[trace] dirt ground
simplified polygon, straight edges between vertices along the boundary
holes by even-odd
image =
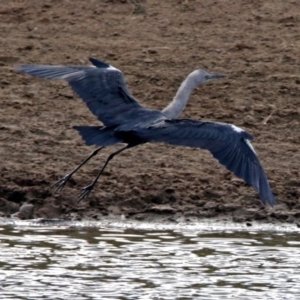
[[[25,203],[28,210],[33,209],[33,214],[19,214],[20,218],[37,217],[74,219],[89,218],[100,219],[104,215],[123,215],[128,218],[151,220],[162,216],[171,221],[193,218],[218,217],[243,222],[254,220],[298,222],[300,214],[300,6],[297,0],[206,0],[128,1],[74,0],[12,0],[0,2],[0,88],[0,147],[1,159],[0,172],[0,216],[8,216],[18,211]],[[169,103],[185,76],[194,69],[203,68],[214,73],[226,73],[228,77],[197,88],[191,97],[182,117],[232,123],[243,128],[255,136],[254,146],[264,167],[278,203],[277,207],[263,209],[256,191],[228,171],[203,150],[157,144],[145,144],[123,153],[112,161],[87,202],[77,204],[76,200],[82,188],[90,183],[109,154],[120,147],[107,148],[76,174],[61,195],[52,195],[50,186],[80,163],[94,148],[86,147],[72,125],[100,125],[82,101],[74,95],[66,83],[39,79],[14,72],[11,67],[21,63],[85,65],[89,56],[103,60],[122,70],[132,93],[146,106],[161,109]]]

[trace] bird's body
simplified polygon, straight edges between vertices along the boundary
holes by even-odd
[[[121,71],[103,62],[90,58],[93,66],[75,67],[36,65],[23,65],[17,70],[40,77],[54,79],[63,79],[67,81],[77,95],[82,98],[92,113],[102,122],[104,126],[75,126],[87,145],[93,145],[100,146],[79,167],[59,181],[59,188],[62,189],[71,176],[87,161],[104,147],[122,143],[128,144],[127,146],[110,155],[105,164],[92,184],[86,187],[81,195],[80,199],[88,196],[110,159],[115,155],[126,149],[148,142],[163,142],[173,145],[178,145],[205,149],[210,151],[215,158],[229,170],[252,186],[258,191],[263,203],[272,205],[276,203],[266,176],[257,156],[249,140],[253,139],[251,135],[242,129],[231,124],[212,122],[197,121],[185,119],[178,119],[186,104],[192,91],[199,85],[213,79],[225,77],[224,75],[210,74],[202,70],[194,70],[183,82],[173,100],[166,108],[161,111],[150,109],[143,106],[134,98],[128,89]]]

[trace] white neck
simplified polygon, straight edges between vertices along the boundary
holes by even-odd
[[[183,81],[171,103],[161,111],[168,119],[175,119],[179,117],[181,113],[184,109],[189,99],[189,97],[193,90],[197,87],[198,83],[197,83],[195,71],[191,73],[190,73],[187,78]]]

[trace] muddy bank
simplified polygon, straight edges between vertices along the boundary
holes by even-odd
[[[0,151],[1,155],[0,178],[0,216],[8,216],[17,212],[23,204],[29,205],[25,214],[34,217],[77,219],[88,218],[99,219],[108,215],[124,215],[127,219],[150,220],[156,216],[174,219],[225,217],[240,222],[256,220],[291,222],[297,223],[300,216],[300,128],[299,21],[300,7],[293,1],[268,0],[262,3],[254,1],[207,1],[202,3],[195,1],[101,1],[97,2],[32,0],[28,3],[19,0],[0,4],[0,36],[1,40],[0,59],[1,84]],[[206,151],[163,145],[143,145],[122,154],[112,161],[87,202],[77,205],[76,200],[82,188],[90,183],[109,154],[118,148],[107,148],[75,175],[61,195],[53,195],[49,186],[68,173],[94,149],[85,145],[71,126],[78,125],[98,125],[97,121],[65,83],[42,80],[11,72],[12,65],[20,63],[59,64],[87,64],[87,56],[93,56],[106,61],[121,69],[133,94],[147,107],[162,109],[173,97],[180,83],[191,70],[200,68],[228,74],[227,79],[205,85],[194,92],[182,117],[232,123],[245,129],[255,136],[254,144],[267,174],[279,205],[273,209],[263,209],[256,192],[222,167]]]

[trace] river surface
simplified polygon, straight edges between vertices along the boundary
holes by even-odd
[[[132,228],[108,226],[61,226],[47,225],[33,226],[29,224],[21,225],[4,224],[0,229],[0,299],[77,299],[168,299],[172,300],[203,299],[300,299],[300,237],[298,230],[288,231],[283,230],[273,231],[257,230],[251,227],[236,231],[233,226],[229,229],[221,226],[212,230],[206,230],[200,227],[164,229],[150,228]]]

